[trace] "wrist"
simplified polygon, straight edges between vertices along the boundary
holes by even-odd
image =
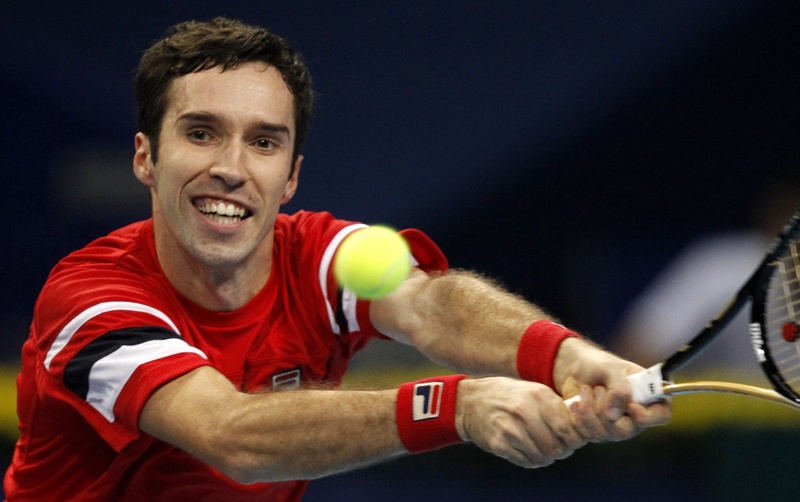
[[[572,338],[580,338],[577,333],[551,321],[540,320],[533,323],[527,328],[522,337],[518,349],[516,363],[518,375],[525,380],[542,383],[556,391],[555,378],[556,360],[560,347],[565,340]]]
[[[396,407],[396,419],[399,436],[406,449],[412,453],[420,453],[463,442],[459,435],[456,425],[456,406],[459,383],[466,375],[450,375],[452,376],[434,377],[403,384],[398,391]]]

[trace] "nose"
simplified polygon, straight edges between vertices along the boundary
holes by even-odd
[[[234,188],[242,185],[248,178],[243,147],[238,142],[230,141],[219,149],[219,154],[215,159],[209,171],[210,176],[221,180],[227,185]]]

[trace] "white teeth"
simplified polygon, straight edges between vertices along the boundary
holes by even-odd
[[[233,204],[227,204],[224,202],[220,201],[218,202],[206,202],[198,206],[198,209],[205,214],[210,215],[215,215],[231,217],[244,218],[246,210]]]

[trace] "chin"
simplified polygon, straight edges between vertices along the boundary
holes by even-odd
[[[230,268],[242,264],[252,253],[251,246],[224,244],[226,245],[215,244],[207,245],[194,246],[191,253],[194,258],[205,266],[212,268]]]

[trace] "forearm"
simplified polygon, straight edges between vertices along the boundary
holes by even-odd
[[[538,307],[504,290],[487,279],[469,272],[453,271],[432,277],[413,277],[407,286],[414,294],[401,294],[386,305],[379,305],[371,311],[376,326],[389,335],[413,344],[431,360],[459,371],[473,374],[498,375],[517,377],[516,358],[520,340],[527,327],[535,321],[552,319]]]
[[[234,459],[233,466],[242,470],[245,477],[254,480],[272,480],[309,479],[370,465],[406,453],[397,434],[394,406],[397,391],[369,391],[300,390],[247,397],[248,402],[238,411],[229,414],[227,420],[231,431],[230,442],[222,446],[229,449],[228,458]]]
[[[219,374],[209,368],[203,368],[167,385],[152,395],[143,412],[140,425],[144,431],[181,448],[240,482],[274,481],[315,478],[380,462],[406,453],[398,435],[395,417],[396,390],[376,391],[306,390],[247,394],[238,392]]]

